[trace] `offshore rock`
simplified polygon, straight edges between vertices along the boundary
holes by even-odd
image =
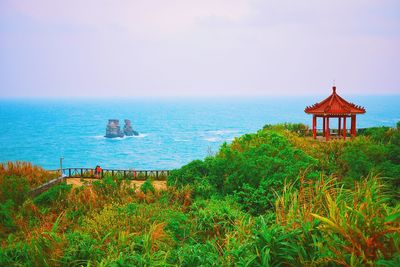
[[[137,136],[140,134],[137,131],[133,130],[132,126],[131,125],[131,121],[127,119],[123,120],[125,121],[125,125],[124,126],[123,131],[126,136]]]
[[[119,120],[115,119],[109,119],[108,124],[106,128],[106,133],[105,137],[109,138],[113,138],[122,137],[124,136],[124,134],[121,130],[119,124]]]

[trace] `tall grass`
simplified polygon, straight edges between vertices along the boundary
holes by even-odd
[[[333,262],[338,264],[351,266],[358,265],[372,265],[399,257],[400,243],[400,204],[393,206],[388,205],[391,196],[386,193],[385,186],[377,176],[370,176],[362,181],[355,181],[355,185],[353,190],[344,189],[343,185],[334,178],[323,177],[315,182],[307,182],[300,180],[300,190],[294,190],[292,185],[285,186],[282,195],[276,200],[276,220],[278,224],[287,226],[294,229],[303,227],[305,223],[310,223],[318,229],[322,235],[322,240],[315,240],[315,244],[325,244],[321,249],[323,257],[318,260],[328,262]]]
[[[52,177],[49,173],[28,163],[7,163],[0,166],[0,266],[339,266],[400,266],[400,205],[395,195],[400,171],[397,137],[389,138],[390,145],[371,143],[368,136],[349,142],[314,142],[286,129],[301,130],[302,125],[286,126],[278,133],[268,127],[259,133],[238,138],[230,145],[223,145],[218,154],[203,161],[195,161],[170,176],[169,187],[163,192],[153,190],[149,181],[140,191],[117,177],[107,177],[81,187],[71,188],[63,183],[32,199],[26,191]],[[369,175],[365,178],[361,175],[378,170],[394,179],[387,184],[379,176]],[[358,172],[356,177],[348,176]]]
[[[31,188],[36,187],[48,181],[57,177],[57,173],[50,172],[38,166],[35,166],[28,162],[15,161],[15,162],[0,163],[0,185],[2,180],[6,176],[18,176],[27,180]]]

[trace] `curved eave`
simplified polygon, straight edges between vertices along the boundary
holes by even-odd
[[[305,113],[315,115],[338,115],[336,116],[345,115],[350,115],[365,114],[366,112],[365,110],[363,111],[344,112],[326,112],[314,111],[304,110]]]

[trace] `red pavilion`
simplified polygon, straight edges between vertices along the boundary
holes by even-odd
[[[308,114],[313,114],[313,124],[312,126],[314,139],[316,139],[317,133],[317,118],[323,118],[323,127],[322,134],[328,141],[331,135],[331,131],[329,126],[329,122],[330,118],[338,118],[338,124],[337,137],[340,138],[346,139],[347,132],[346,127],[346,119],[351,117],[351,124],[350,133],[351,137],[356,137],[356,115],[366,113],[365,108],[354,104],[347,101],[341,97],[336,93],[336,86],[333,86],[333,90],[331,95],[324,100],[311,106],[305,107],[305,112]]]

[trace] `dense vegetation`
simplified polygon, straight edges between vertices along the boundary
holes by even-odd
[[[255,134],[248,134],[236,139],[230,144],[224,144],[216,154],[203,160],[196,160],[181,168],[173,171],[168,180],[169,188],[162,192],[156,191],[149,180],[137,190],[118,178],[108,177],[89,186],[75,188],[63,183],[35,197],[29,195],[29,190],[53,176],[40,168],[40,175],[33,176],[28,169],[37,168],[23,163],[0,165],[0,266],[164,266],[168,265],[199,266],[277,266],[281,265],[366,266],[400,266],[400,188],[400,124],[395,128],[369,128],[354,140],[348,141],[319,142],[307,137],[306,126],[299,124],[267,125]]]

